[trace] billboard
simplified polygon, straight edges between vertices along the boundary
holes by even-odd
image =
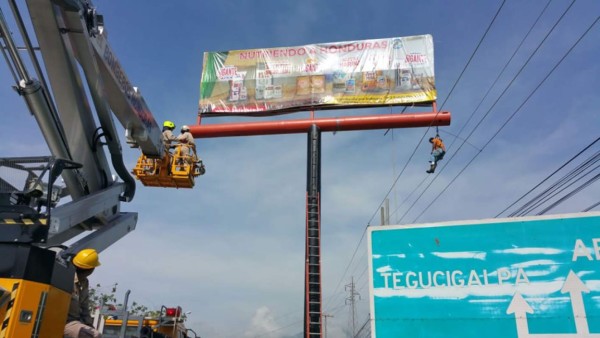
[[[435,101],[434,64],[433,41],[431,35],[307,45],[303,46],[204,53],[203,68],[200,86],[199,113],[203,115],[268,115],[307,110],[425,103]]]
[[[577,214],[434,224],[412,226],[370,227],[369,232],[369,256],[371,320],[372,336],[377,338],[400,337],[459,337],[538,338],[547,337],[600,337],[600,213]]]

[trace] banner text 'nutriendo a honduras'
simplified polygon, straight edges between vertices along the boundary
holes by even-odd
[[[433,42],[431,35],[308,45],[304,46],[219,52],[205,52],[200,90],[199,113],[206,116],[225,115],[272,115],[299,111],[428,103],[436,100],[434,76],[434,65]]]

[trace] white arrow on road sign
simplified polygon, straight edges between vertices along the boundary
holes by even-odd
[[[528,336],[529,332],[527,318],[527,313],[533,313],[533,310],[525,300],[519,292],[516,292],[513,297],[506,312],[508,314],[514,313],[517,327],[517,334],[519,338]]]
[[[574,319],[575,317],[576,331],[579,334],[589,334],[589,329],[585,309],[582,296],[582,292],[589,293],[590,291],[576,274],[571,269],[561,290],[562,293],[569,293],[570,295]]]
[[[506,312],[508,314],[514,314],[517,328],[517,338],[568,338],[572,337],[583,338],[600,338],[600,334],[592,333],[590,335],[587,318],[582,296],[582,292],[589,293],[590,291],[576,274],[571,269],[561,289],[562,293],[569,293],[571,298],[572,308],[576,326],[576,333],[573,334],[569,333],[557,334],[559,333],[551,333],[533,334],[529,333],[527,318],[527,313],[534,314],[533,310],[519,292],[515,292],[513,297]]]

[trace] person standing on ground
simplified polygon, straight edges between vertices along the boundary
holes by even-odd
[[[101,338],[102,334],[93,328],[93,320],[90,314],[89,301],[89,284],[88,277],[93,273],[94,269],[100,265],[98,254],[95,249],[83,249],[73,258],[72,262],[76,269],[74,289],[72,294],[67,321],[64,331],[64,338]]]

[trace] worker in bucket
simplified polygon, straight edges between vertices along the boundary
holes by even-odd
[[[181,133],[176,139],[181,145],[180,154],[182,157],[182,159],[187,159],[190,164],[196,161],[195,157],[195,142],[190,130],[189,126],[183,125],[181,129]]]
[[[93,320],[90,314],[89,301],[89,283],[88,278],[92,273],[96,267],[100,265],[98,254],[95,249],[83,249],[76,254],[72,260],[73,265],[76,267],[75,282],[68,314],[67,322],[64,331],[64,338],[98,338],[102,337],[101,333],[93,328]]]
[[[437,135],[429,139],[429,141],[432,145],[430,165],[430,169],[425,172],[429,173],[434,173],[438,161],[442,160],[445,154],[445,146],[441,138]]]
[[[164,143],[167,150],[171,149],[171,144],[175,142],[178,138],[173,134],[173,130],[174,130],[176,126],[175,125],[172,121],[166,120],[168,121],[164,121],[163,125],[162,134],[163,143]]]

